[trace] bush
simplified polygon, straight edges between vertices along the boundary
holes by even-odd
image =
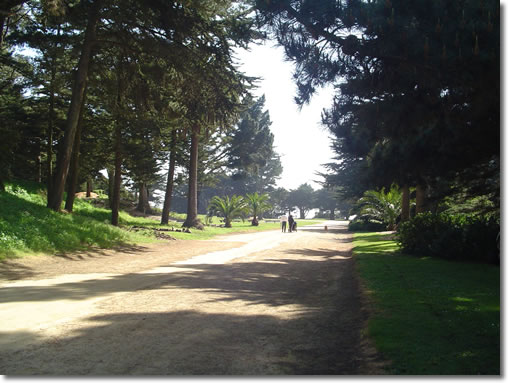
[[[455,215],[422,213],[410,220],[399,225],[398,232],[398,240],[403,252],[419,256],[431,256],[456,260],[468,260],[495,263],[499,262],[498,236],[500,232],[499,223],[492,219],[462,215]]]
[[[356,232],[362,231],[367,232],[375,232],[382,231],[386,230],[386,224],[380,222],[374,221],[358,220],[354,220],[349,223],[348,228],[349,231]]]

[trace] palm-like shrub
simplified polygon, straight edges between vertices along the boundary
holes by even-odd
[[[256,192],[252,194],[246,194],[246,200],[249,206],[253,216],[252,225],[255,226],[259,225],[257,217],[265,211],[271,208],[271,205],[267,201],[269,198],[268,194],[262,194],[260,195]]]
[[[209,204],[208,210],[216,214],[224,217],[225,227],[231,227],[231,223],[233,219],[241,217],[243,219],[245,215],[248,211],[248,206],[246,202],[243,197],[234,195],[230,198],[229,196],[222,198],[218,196],[214,196],[211,200]]]
[[[385,193],[384,188],[379,191],[371,190],[366,191],[362,197],[357,202],[355,210],[358,214],[358,218],[365,221],[377,221],[385,224],[388,230],[393,230],[395,227],[397,218],[401,213],[401,204],[402,194],[398,187],[392,186],[389,191]]]

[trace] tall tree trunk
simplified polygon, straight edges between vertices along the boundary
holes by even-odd
[[[6,20],[5,15],[0,15],[0,49],[2,48],[4,40],[4,32],[5,22]]]
[[[161,220],[161,224],[168,224],[169,220],[169,213],[170,213],[173,188],[174,175],[176,162],[176,141],[177,137],[176,130],[173,130],[171,135],[170,154],[169,167],[166,188],[164,203],[162,213]]]
[[[426,200],[425,196],[426,192],[426,188],[420,184],[419,183],[416,187],[416,214],[422,213],[425,212],[425,200]]]
[[[137,210],[145,214],[146,213],[150,213],[151,211],[148,200],[148,190],[147,186],[145,182],[141,182],[139,185],[139,195],[138,204],[136,210]]]
[[[85,106],[85,98],[84,96],[81,108],[78,123],[75,139],[73,147],[71,160],[70,167],[70,171],[68,183],[67,196],[65,204],[65,208],[68,212],[72,212],[73,208],[79,175],[79,169],[80,147],[83,118]]]
[[[37,176],[36,181],[37,183],[41,183],[42,181],[42,164],[40,152],[40,145],[39,148],[39,154],[38,154],[36,159],[37,167]]]
[[[94,43],[96,30],[100,17],[100,9],[102,4],[102,0],[96,0],[90,9],[86,30],[73,88],[72,95],[67,117],[61,152],[57,160],[57,164],[53,184],[51,188],[51,192],[48,196],[48,207],[56,211],[60,210],[66,180],[68,173],[71,156],[78,123],[81,106],[84,95],[89,66],[92,54],[92,47]]]
[[[56,64],[57,56],[56,48],[57,42],[55,43],[55,48],[51,57],[51,75],[50,82],[49,105],[48,117],[47,136],[47,189],[48,205],[52,195],[53,187],[53,143],[55,107],[55,94],[56,92],[55,87],[57,68]],[[57,41],[61,30],[59,24],[57,31]]]
[[[119,220],[120,195],[121,181],[121,166],[122,162],[121,139],[121,132],[120,121],[116,121],[115,134],[115,171],[114,178],[113,195],[111,208],[112,212],[112,225],[118,226]]]
[[[198,162],[199,131],[199,125],[192,126],[191,141],[190,166],[189,171],[189,185],[187,201],[187,216],[185,222],[183,223],[183,227],[194,227],[200,229],[204,228],[197,215],[197,184]]]
[[[47,170],[47,192],[48,206],[49,206],[51,195],[52,197],[53,185],[53,129],[52,110],[51,106],[52,100],[50,94],[50,105],[48,125],[47,136],[47,165],[46,163]]]
[[[409,184],[408,186],[407,184],[403,186],[402,191],[401,213],[401,222],[404,222],[409,220],[410,214],[410,195]]]
[[[75,199],[75,195],[77,190],[77,186],[79,174],[79,157],[79,151],[76,155],[74,152],[75,149],[73,149],[73,155],[71,161],[70,168],[70,172],[68,180],[67,191],[67,195],[65,203],[65,210],[72,213],[73,208],[73,204]]]
[[[88,177],[86,183],[86,197],[89,198],[91,197],[91,194],[93,190],[93,181],[91,177]]]
[[[65,204],[65,208],[68,212],[72,212],[76,193],[79,174],[79,153],[80,139],[80,135],[76,134],[75,141],[71,161],[70,165],[70,169],[68,182],[67,195]],[[80,129],[78,127],[78,132]]]
[[[330,218],[328,219],[332,220],[335,220],[335,210],[333,207],[330,211]]]
[[[114,183],[114,167],[112,168],[108,166],[107,170],[108,178],[108,205],[110,209],[112,206],[113,197]]]

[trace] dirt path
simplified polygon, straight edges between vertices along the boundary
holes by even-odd
[[[28,258],[0,266],[0,373],[7,375],[107,375],[193,375],[342,374],[378,374],[382,371],[375,352],[361,336],[366,320],[351,257],[351,238],[343,226],[334,226],[325,232],[322,227],[301,229],[296,233],[267,232],[229,236],[208,241],[171,241],[167,243],[109,251],[83,253],[57,257]]]

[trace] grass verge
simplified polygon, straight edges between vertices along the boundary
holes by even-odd
[[[492,265],[454,262],[432,258],[419,258],[398,254],[398,244],[388,236],[378,233],[355,233],[354,238],[354,250],[358,270],[372,304],[373,311],[368,326],[369,334],[384,357],[392,362],[387,372],[391,374],[424,375],[475,375],[479,374],[500,375],[500,268]]]

